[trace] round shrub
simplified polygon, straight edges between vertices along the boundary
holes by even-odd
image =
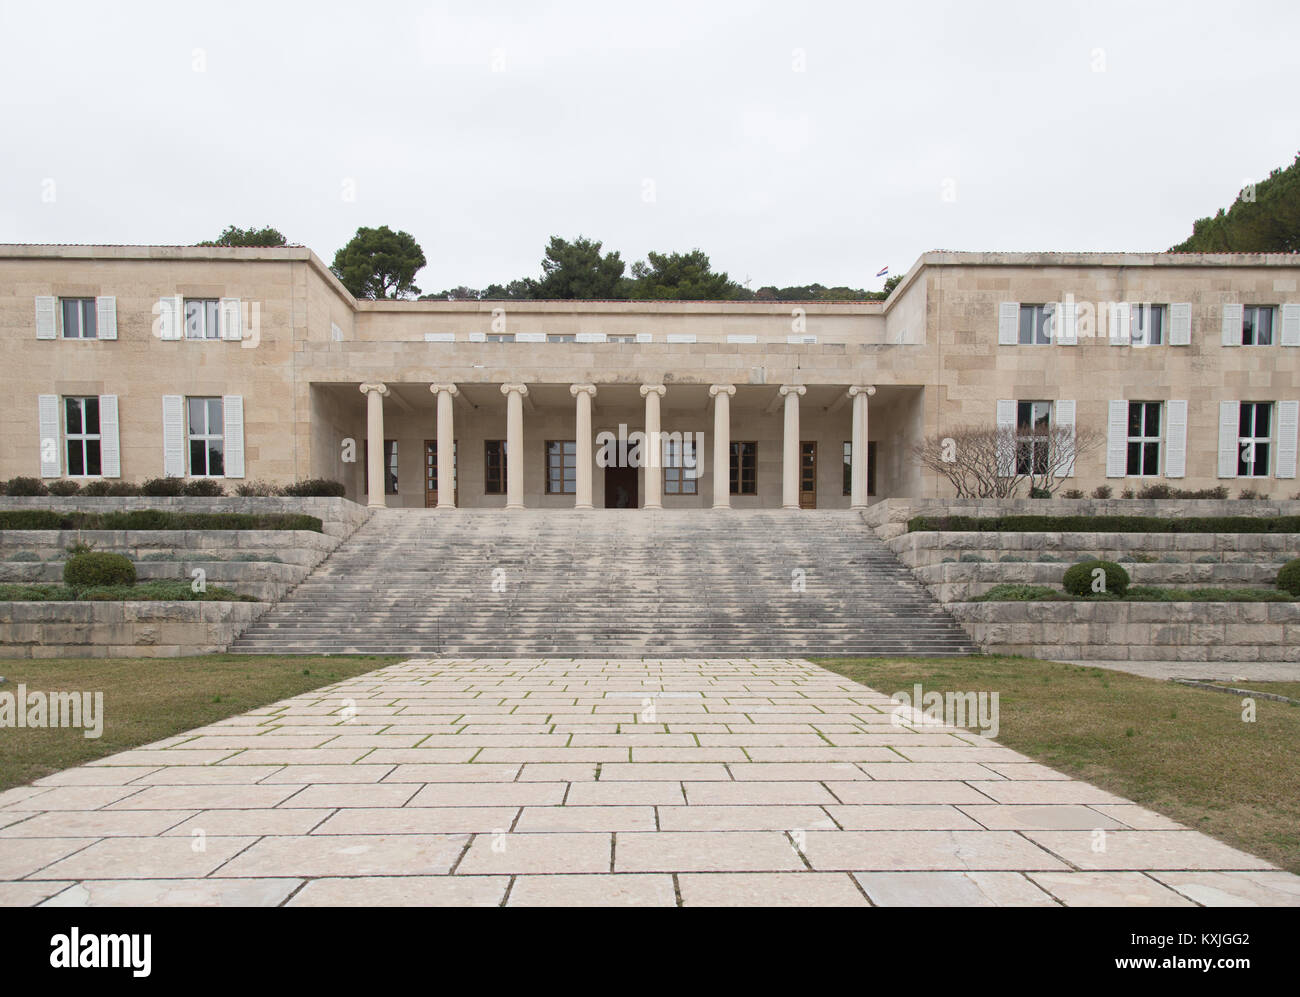
[[[144,496],[159,497],[181,496],[185,481],[177,477],[148,478],[141,486],[141,492]]]
[[[73,555],[65,563],[63,575],[65,584],[78,588],[114,585],[132,585],[136,580],[136,569],[134,563],[123,555],[104,552],[92,552]]]
[[[1093,590],[1093,572],[1100,567],[1104,572],[1106,593],[1115,596],[1123,596],[1130,583],[1129,575],[1124,568],[1114,562],[1098,560],[1086,560],[1073,565],[1065,571],[1062,581],[1065,591],[1073,595],[1086,596],[1097,594]]]
[[[217,497],[225,495],[225,491],[220,482],[209,478],[201,478],[188,481],[182,486],[182,495],[196,497]]]
[[[282,494],[293,497],[343,497],[347,491],[343,483],[327,479],[309,479],[299,481],[284,487]]]
[[[50,483],[47,487],[50,494],[56,496],[70,496],[78,494],[81,489],[78,482],[66,479],[61,479]]]
[[[12,496],[44,496],[49,494],[48,488],[40,479],[29,477],[18,476],[11,479],[5,484],[5,494]]]
[[[1276,582],[1277,587],[1300,599],[1300,558],[1289,560],[1280,570]]]
[[[277,496],[281,494],[281,489],[273,483],[262,481],[244,481],[235,486],[234,491],[236,496],[247,497],[264,497]]]

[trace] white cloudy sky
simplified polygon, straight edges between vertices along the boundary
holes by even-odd
[[[430,261],[418,280],[426,291],[535,274],[547,236],[586,234],[636,260],[650,250],[706,249],[716,266],[753,285],[813,282],[878,287],[877,269],[905,270],[924,250],[1161,250],[1187,236],[1191,220],[1227,203],[1245,182],[1291,162],[1300,146],[1300,6],[1293,2],[1059,3],[758,2],[337,4],[44,2],[0,7],[0,101],[5,149],[0,161],[0,241],[186,244],[215,236],[228,224],[275,226],[328,261],[359,225],[388,225],[413,232]]]

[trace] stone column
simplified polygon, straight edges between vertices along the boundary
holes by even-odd
[[[386,486],[383,399],[389,392],[384,383],[362,383],[359,390],[367,396],[367,436],[368,448],[367,471],[367,507],[386,507]]]
[[[592,403],[597,391],[595,384],[571,384],[570,390],[576,401],[575,421],[576,481],[575,509],[593,509],[593,474]]]
[[[848,393],[853,402],[852,415],[851,448],[851,509],[866,509],[868,494],[868,399],[876,393],[876,387],[856,385],[849,388]]]
[[[802,385],[782,385],[779,392],[785,398],[784,417],[783,478],[782,508],[799,510],[800,431],[799,397],[806,393],[806,387]]]
[[[661,384],[642,384],[639,391],[646,401],[645,418],[645,448],[643,452],[645,491],[644,509],[662,509],[662,449],[660,407],[660,400],[667,388]]]
[[[437,411],[436,422],[438,487],[437,508],[455,508],[455,446],[453,400],[459,393],[456,384],[430,384],[430,391],[437,397]]]
[[[715,400],[713,452],[713,509],[729,509],[730,431],[729,403],[736,390],[734,385],[726,384],[715,384],[710,386],[709,393]]]
[[[500,389],[507,398],[507,429],[506,452],[507,476],[507,510],[523,510],[524,474],[523,397],[528,394],[527,384],[503,384]]]

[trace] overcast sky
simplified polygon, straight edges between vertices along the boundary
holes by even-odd
[[[5,150],[0,162],[0,242],[187,244],[216,237],[226,225],[273,225],[329,262],[358,226],[387,224],[413,233],[429,260],[417,281],[425,291],[534,276],[549,235],[597,237],[630,263],[650,251],[705,249],[716,267],[755,287],[814,282],[879,288],[878,269],[904,272],[925,250],[1162,250],[1187,236],[1192,220],[1227,204],[1244,183],[1290,163],[1300,148],[1300,4],[1280,3],[757,3],[687,2],[338,4],[220,3],[6,5],[0,9],[0,76]]]

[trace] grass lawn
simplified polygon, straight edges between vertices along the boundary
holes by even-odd
[[[167,658],[0,659],[1,692],[15,693],[20,682],[30,691],[103,691],[104,729],[100,739],[85,738],[81,729],[36,729],[0,727],[0,790],[22,785],[49,774],[166,737],[397,662],[410,656],[253,656],[224,654]]]
[[[1101,669],[1006,656],[972,656],[963,658],[817,659],[823,666],[885,694],[908,690],[919,681],[926,691],[998,691],[1000,716],[999,742],[1053,768],[1120,795],[1298,874],[1300,869],[1300,706],[1257,698],[1255,723],[1243,723],[1241,697]],[[1231,685],[1290,695],[1300,683],[1240,683]]]

